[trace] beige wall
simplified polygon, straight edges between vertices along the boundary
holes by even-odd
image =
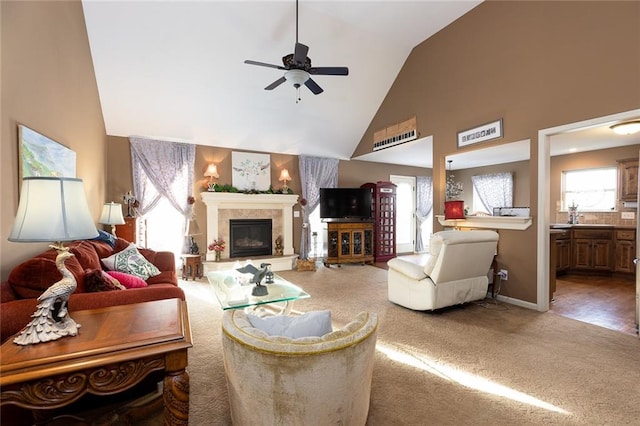
[[[508,2],[486,1],[415,48],[403,67],[355,151],[354,157],[371,152],[373,132],[416,114],[419,134],[434,136],[434,213],[443,213],[445,167],[444,158],[450,154],[475,148],[457,149],[456,133],[500,118],[504,120],[504,139],[478,144],[483,147],[527,139],[531,139],[530,194],[537,194],[537,132],[541,129],[640,108],[640,55],[628,52],[640,52],[640,2]],[[535,225],[525,231],[500,231],[499,266],[509,269],[509,281],[502,287],[502,294],[526,301],[536,303],[536,252],[537,198],[531,197],[531,208]],[[441,228],[435,222],[434,230]]]
[[[607,167],[617,167],[617,160],[633,158],[638,158],[640,151],[640,145],[627,146],[551,157],[550,166],[550,217],[552,222],[566,222],[568,218],[566,211],[562,212],[557,209],[561,199],[562,179],[562,171]],[[624,207],[621,203],[617,203],[615,212],[607,213],[584,213],[580,219],[580,223],[597,223],[635,226],[635,220],[621,219],[621,211],[632,211],[637,213],[637,209]]]
[[[106,133],[101,110],[82,9],[81,1],[53,2],[34,2],[2,1],[0,5],[1,17],[1,70],[2,102],[0,194],[2,206],[0,248],[2,281],[15,265],[46,248],[46,244],[11,243],[7,241],[18,205],[19,194],[17,124],[23,124],[74,150],[77,155],[77,177],[83,179],[90,209],[97,222],[105,194],[105,151]]]

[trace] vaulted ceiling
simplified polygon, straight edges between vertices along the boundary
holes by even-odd
[[[294,52],[296,1],[106,1],[84,0],[83,6],[105,124],[109,135],[128,137],[132,135],[254,151],[312,155],[345,159],[351,156],[413,47],[478,5],[481,1],[324,1],[302,0],[299,4],[299,41],[309,46],[313,66],[348,66],[349,76],[312,76],[325,92],[315,96],[304,86],[300,90],[298,103],[296,91],[288,82],[269,92],[265,87],[282,76],[284,71],[244,64],[246,59],[280,65],[282,56]]]

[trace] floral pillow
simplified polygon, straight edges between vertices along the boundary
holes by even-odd
[[[101,260],[108,270],[122,272],[137,276],[145,281],[150,277],[156,276],[161,273],[159,269],[140,254],[134,243],[131,243],[127,248],[106,258]]]

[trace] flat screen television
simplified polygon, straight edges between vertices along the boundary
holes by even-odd
[[[355,220],[370,219],[372,216],[372,188],[320,188],[320,217],[324,219],[357,219]]]

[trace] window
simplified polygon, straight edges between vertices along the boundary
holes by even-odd
[[[569,206],[576,205],[580,211],[610,211],[615,209],[617,188],[617,167],[605,168],[565,171],[562,173],[562,210],[567,211]]]

